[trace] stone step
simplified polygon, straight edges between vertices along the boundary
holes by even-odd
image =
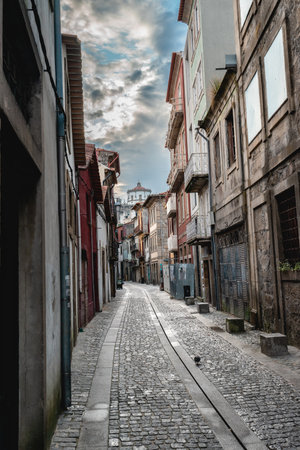
[[[261,335],[260,333],[260,338],[261,352],[267,355],[268,356],[278,356],[283,355],[288,353],[287,342],[287,336],[279,333],[262,333]]]
[[[189,306],[192,305],[196,304],[195,303],[195,301],[194,297],[186,297],[185,300],[185,304]]]
[[[226,318],[226,331],[230,333],[234,333],[243,332],[245,331],[244,324],[244,320],[239,318]]]
[[[197,309],[198,313],[203,314],[209,313],[210,312],[209,309],[209,303],[202,302],[197,304]]]

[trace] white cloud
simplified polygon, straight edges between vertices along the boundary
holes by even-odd
[[[176,10],[168,10],[169,0],[108,0],[104,1],[94,0],[62,0],[62,32],[77,34],[82,43],[84,87],[86,128],[85,128],[86,140],[99,146],[120,152],[121,174],[118,192],[124,191],[136,184],[138,178],[144,185],[149,184],[153,192],[166,190],[165,182],[169,170],[168,153],[164,146],[164,141],[168,118],[168,107],[165,103],[169,65],[172,51],[182,50],[186,28],[176,22]]]

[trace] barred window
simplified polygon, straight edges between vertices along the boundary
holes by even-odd
[[[283,259],[288,261],[289,263],[294,264],[300,261],[300,255],[299,240],[298,227],[295,190],[293,186],[276,197],[280,222],[282,245]]]

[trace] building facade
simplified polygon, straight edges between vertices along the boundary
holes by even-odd
[[[171,167],[167,182],[170,187],[170,195],[167,206],[169,235],[168,242],[169,259],[173,261],[184,263],[192,263],[192,258],[191,249],[187,243],[187,236],[186,231],[191,215],[189,194],[185,193],[184,178],[184,173],[187,163],[187,155],[186,118],[184,85],[183,62],[181,53],[173,53],[171,63],[166,101],[172,105],[169,121],[165,147],[169,149],[170,153],[170,163]],[[175,202],[176,208],[171,210],[171,204]]]
[[[240,127],[240,103],[236,80],[236,71],[232,69],[227,71],[209,110],[204,120],[200,123],[210,140],[210,181],[212,189],[212,209],[215,224],[214,228],[215,238],[215,260],[217,271],[217,292],[215,292],[216,304],[221,309],[249,321],[250,315],[249,274],[248,241],[245,194],[245,184]],[[208,286],[209,290],[213,290],[215,286]]]
[[[150,273],[150,283],[157,285],[161,285],[163,280],[163,263],[168,260],[168,227],[167,222],[166,199],[166,193],[161,194],[156,194],[150,195],[144,203],[143,207],[148,209],[149,225],[149,233]]]
[[[93,318],[96,312],[100,310],[98,279],[97,236],[97,203],[103,202],[103,196],[100,177],[98,169],[96,150],[94,145],[90,144],[86,144],[86,155],[87,165],[79,167],[79,189],[80,211],[80,232],[81,246],[80,244],[81,262],[80,281],[79,286],[80,290],[79,313],[79,327],[82,328]]]
[[[187,24],[188,28],[186,42],[183,57],[185,85],[186,119],[188,159],[184,174],[185,191],[190,194],[191,213],[192,217],[187,227],[187,243],[193,246],[193,254],[195,266],[196,293],[216,305],[214,290],[208,288],[214,285],[212,246],[211,245],[211,217],[210,212],[211,206],[208,179],[208,151],[206,141],[197,131],[198,121],[202,119],[208,110],[215,91],[217,90],[222,77],[216,69],[222,66],[224,59],[224,55],[234,53],[233,5],[231,0],[220,2],[216,0],[209,2],[202,0],[194,0],[190,1],[181,0],[179,8],[178,20]],[[218,27],[215,27],[215,16],[219,16]]]
[[[0,381],[0,405],[3,412],[0,427],[0,447],[24,449],[33,448],[47,448],[61,404],[61,318],[60,257],[58,191],[58,173],[56,115],[56,94],[51,83],[50,75],[55,78],[56,67],[54,18],[57,11],[53,11],[49,2],[41,2],[29,11],[24,2],[13,1],[0,1],[1,20],[0,25],[1,46],[0,57],[0,76],[1,82],[0,109],[1,147],[0,151],[1,229],[0,296],[3,300],[2,309],[4,320],[1,327],[1,354],[8,370],[1,370]],[[45,71],[45,57],[49,63],[50,73]],[[42,37],[38,32],[38,19],[42,28]],[[42,51],[41,39],[46,44]],[[60,36],[60,30],[56,30],[56,37]]]
[[[291,270],[295,268],[300,260],[299,235],[299,174],[300,160],[298,135],[299,119],[299,80],[300,66],[297,47],[299,43],[299,6],[297,2],[281,1],[262,2],[235,0],[235,27],[238,68],[237,79],[241,103],[243,155],[246,184],[247,218],[248,228],[250,271],[250,305],[253,322],[267,330],[281,332],[287,335],[291,344],[300,345],[299,325],[299,272]],[[253,30],[258,30],[255,38]]]

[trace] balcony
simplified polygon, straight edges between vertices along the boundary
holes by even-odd
[[[199,244],[206,245],[210,243],[211,233],[210,222],[208,216],[201,215],[197,215],[192,218],[191,222],[187,224],[187,243],[190,245],[195,245]]]
[[[190,158],[184,173],[184,177],[185,191],[188,193],[196,192],[200,192],[204,185],[206,185],[208,181],[208,157],[207,153],[193,153]]]
[[[170,113],[170,117],[168,126],[168,130],[166,140],[165,147],[169,149],[174,149],[176,145],[176,141],[178,136],[181,125],[183,121],[183,104],[182,99],[180,99],[175,102],[174,102]]]
[[[143,233],[143,229],[141,225],[139,223],[134,229],[134,234],[137,235],[141,234]]]
[[[150,260],[150,254],[149,249],[146,249],[145,252],[145,262],[149,262]]]
[[[177,235],[171,235],[168,239],[168,251],[170,252],[174,252],[178,251],[178,244]]]
[[[172,159],[171,164],[171,168],[167,181],[170,187],[170,191],[173,193],[177,192],[181,185],[184,179],[184,171],[186,167],[186,156],[181,154],[176,154]]]
[[[139,248],[137,244],[133,244],[131,248],[131,253],[139,252]]]
[[[172,217],[176,215],[176,196],[175,194],[171,194],[171,195],[167,202],[167,218]]]

